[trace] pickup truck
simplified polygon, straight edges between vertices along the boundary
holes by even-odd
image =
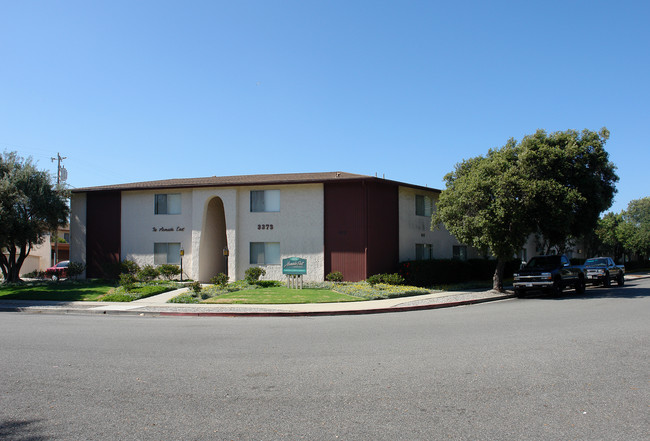
[[[625,268],[621,265],[616,265],[612,258],[608,257],[595,257],[586,260],[584,264],[587,282],[595,284],[601,284],[606,287],[610,286],[612,280],[616,280],[618,285],[623,287],[624,283]]]
[[[558,296],[566,287],[572,286],[579,295],[584,292],[586,283],[585,274],[582,266],[572,266],[567,256],[563,255],[547,255],[533,257],[514,274],[514,283],[513,283],[515,294],[519,296],[529,291],[540,290],[549,291]]]

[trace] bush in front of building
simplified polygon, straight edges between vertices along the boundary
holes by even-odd
[[[202,286],[200,282],[196,281],[193,282],[188,285],[188,286],[190,289],[194,294],[196,296],[200,295],[200,294],[202,290]]]
[[[22,278],[33,279],[45,279],[46,275],[45,271],[36,270],[25,274],[21,276]]]
[[[86,265],[80,262],[76,262],[72,261],[71,263],[70,261],[67,271],[67,276],[70,278],[77,279],[78,276],[82,274],[85,270],[86,269]]]
[[[140,266],[134,261],[125,259],[119,263],[119,270],[121,274],[131,274],[136,275],[140,270]]]
[[[330,282],[342,282],[343,280],[343,275],[340,271],[336,271],[330,273],[326,275],[325,279]]]
[[[218,274],[210,279],[210,283],[219,287],[225,287],[228,283],[228,277],[226,274],[222,273],[218,273]]]
[[[401,275],[397,273],[389,274],[378,274],[370,276],[366,281],[372,286],[376,285],[381,283],[391,285],[401,285],[404,283],[404,279]]]
[[[251,283],[255,283],[259,280],[261,276],[265,276],[266,272],[263,268],[259,267],[250,267],[252,268],[248,268],[245,272],[245,280]]]
[[[132,274],[127,273],[125,274],[120,274],[119,277],[119,285],[124,288],[124,290],[128,292],[134,288],[137,282],[136,276]]]
[[[176,276],[180,275],[181,271],[179,265],[167,264],[163,264],[158,267],[159,274],[167,280],[173,280]]]
[[[150,265],[146,265],[139,271],[138,271],[136,276],[139,281],[145,282],[149,282],[153,280],[158,277],[160,273],[158,269]]]
[[[496,260],[488,259],[471,259],[467,260],[449,259],[433,259],[429,260],[411,261],[400,263],[399,273],[405,280],[408,285],[424,287],[432,287],[442,285],[475,281],[481,281],[492,280],[496,266]],[[511,278],[513,273],[518,269],[521,263],[519,259],[517,259],[507,262],[504,271],[504,278]]]

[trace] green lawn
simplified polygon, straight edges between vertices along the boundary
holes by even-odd
[[[0,299],[5,300],[39,300],[62,301],[97,301],[99,297],[107,293],[110,289],[116,286],[108,282],[75,282],[69,281],[52,282],[48,281],[46,282],[26,282],[22,284],[0,285]]]
[[[233,292],[212,297],[202,302],[214,304],[224,303],[237,304],[262,304],[307,303],[346,302],[357,301],[364,301],[361,298],[337,293],[327,289],[306,288],[301,290],[299,289],[291,289],[284,287],[251,289]]]

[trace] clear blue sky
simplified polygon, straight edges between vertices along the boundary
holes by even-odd
[[[133,1],[63,1],[0,0],[0,148],[35,158],[40,168],[55,172],[51,157],[61,152],[72,188],[171,178],[295,172],[340,171],[378,176],[443,189],[443,177],[459,162],[505,144],[512,137],[518,140],[540,128],[550,131],[609,128],[612,135],[606,147],[621,179],[612,212],[625,209],[630,200],[649,196],[650,152],[647,139],[650,123],[650,4],[646,1],[352,1]]]

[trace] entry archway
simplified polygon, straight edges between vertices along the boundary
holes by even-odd
[[[219,273],[226,273],[226,267],[223,252],[224,248],[227,248],[226,227],[224,205],[222,199],[218,197],[213,197],[207,204],[204,215],[202,232],[201,232],[199,260],[199,281],[206,282]]]

